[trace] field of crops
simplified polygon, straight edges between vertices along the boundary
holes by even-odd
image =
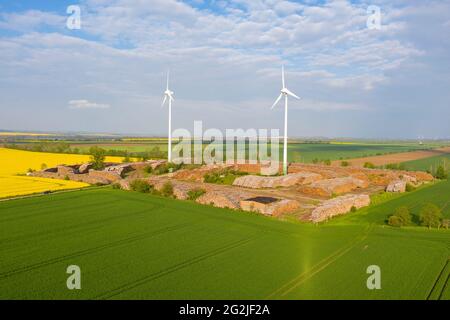
[[[288,144],[288,151],[289,161],[296,162],[304,162],[309,163],[316,159],[321,161],[326,160],[333,160],[357,158],[391,153],[406,152],[414,150],[424,149],[429,147],[417,144],[384,144],[352,143],[331,143],[327,144]]]
[[[419,170],[424,171],[435,172],[438,166],[442,165],[447,171],[450,171],[450,154],[446,154],[438,156],[422,159],[412,161],[404,162],[405,167],[409,170]]]
[[[325,225],[318,226],[280,221],[258,215],[198,205],[194,203],[105,188],[50,195],[43,197],[16,200],[0,203],[0,288],[0,298],[127,299],[133,298],[178,299],[298,299],[313,298],[342,299],[431,298],[450,299],[448,258],[450,250],[450,230],[430,230],[420,227],[396,229],[384,225],[383,221],[397,206],[407,204],[415,210],[421,203],[432,201],[444,208],[445,215],[449,216],[447,205],[450,183],[443,182],[394,199]],[[81,267],[82,289],[71,291],[66,288],[66,269],[70,264]],[[382,276],[382,290],[368,290],[366,286],[367,275],[366,270],[369,265],[380,265]]]
[[[58,180],[20,176],[17,175],[23,175],[30,169],[39,171],[44,163],[48,168],[60,164],[73,164],[87,162],[89,161],[89,156],[83,155],[73,155],[46,153],[30,152],[0,148],[0,198],[16,196],[42,192],[69,189],[80,188],[88,186],[87,184],[73,181]],[[121,158],[116,158],[110,157],[106,160],[120,162]]]
[[[412,143],[396,144],[359,143],[358,142],[348,143],[335,142],[337,143],[289,143],[288,148],[288,155],[289,161],[296,162],[304,162],[311,163],[314,159],[321,160],[335,160],[371,156],[390,153],[405,152],[415,150],[425,149],[431,147]],[[154,147],[158,147],[162,152],[167,152],[167,145],[166,141],[158,141],[131,142],[101,143],[93,143],[71,144],[71,148],[76,148],[83,152],[87,152],[92,145],[96,145],[108,150],[116,150],[132,152],[144,152],[152,150]],[[282,144],[280,144],[280,158],[282,155]]]

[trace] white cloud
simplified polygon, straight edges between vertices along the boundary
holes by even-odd
[[[101,104],[93,102],[91,102],[87,100],[70,100],[69,103],[69,108],[72,109],[106,109],[110,108],[110,105],[108,104]]]
[[[371,108],[363,104],[351,103],[345,103],[333,101],[328,101],[308,99],[303,99],[295,105],[292,109],[305,110],[309,110],[318,112],[331,111],[359,111],[368,110]]]
[[[37,10],[31,10],[21,13],[4,13],[0,14],[0,29],[5,29],[19,31],[30,31],[42,26],[51,26],[60,29],[64,28],[65,26],[66,17],[50,13]]]

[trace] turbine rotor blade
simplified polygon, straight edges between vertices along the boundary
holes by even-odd
[[[169,82],[170,72],[168,69],[167,74],[167,84],[166,88],[168,91],[169,87]]]
[[[167,99],[167,95],[164,95],[163,101],[161,105],[161,106],[165,106],[164,105]]]
[[[285,77],[284,68],[284,64],[282,67],[282,88],[285,88]]]
[[[274,103],[271,108],[272,109],[276,106],[281,99],[283,95],[282,93],[281,93]]]
[[[173,95],[170,94],[169,97],[170,100],[173,101],[175,100],[173,96]]]
[[[295,98],[300,100],[300,97],[299,97],[290,91],[291,90],[285,89],[286,93],[291,96]]]

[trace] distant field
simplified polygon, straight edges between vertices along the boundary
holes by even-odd
[[[88,162],[90,157],[86,155],[73,155],[48,153],[30,152],[25,151],[0,148],[0,198],[24,195],[41,192],[68,189],[80,188],[88,186],[88,184],[72,181],[48,179],[22,176],[17,176],[18,174],[25,175],[29,169],[36,170],[40,170],[44,163],[48,168],[60,164],[74,164]],[[106,161],[116,162],[120,162],[122,158],[114,157],[108,157]]]
[[[376,166],[385,166],[391,164],[404,164],[413,161],[425,160],[432,157],[440,156],[444,156],[450,154],[450,146],[438,148],[425,150],[418,150],[406,152],[394,153],[390,153],[382,155],[371,156],[351,159],[350,164],[353,166],[363,167],[366,163],[370,163]],[[341,165],[341,161],[334,161],[331,165]]]
[[[301,162],[310,163],[314,161],[323,161],[327,160],[334,161],[399,153],[420,150],[426,150],[441,147],[446,142],[432,142],[422,145],[416,142],[405,141],[391,142],[379,142],[373,141],[369,142],[355,141],[304,142],[298,142],[293,140],[288,143],[288,158],[290,162]],[[119,155],[123,156],[125,151],[135,157],[167,158],[167,139],[159,138],[135,138],[131,139],[123,139],[119,141],[111,140],[82,140],[78,141],[64,140],[53,141],[49,140],[19,140],[15,143],[20,147],[30,147],[45,143],[48,147],[40,150],[47,150],[51,152],[61,152],[52,150],[51,145],[65,144],[70,150],[63,151],[67,153],[72,153],[89,154],[89,149],[93,146],[98,146],[106,150],[111,155]],[[279,144],[279,157],[282,158],[283,148],[283,143]],[[203,148],[209,145],[205,142]],[[246,149],[250,148],[247,143]]]
[[[88,153],[90,148],[95,145],[100,147],[106,150],[116,150],[132,152],[144,152],[152,150],[154,147],[158,147],[162,151],[167,152],[167,142],[159,142],[157,143],[93,143],[75,144],[71,144],[71,148],[76,148],[83,152]]]
[[[290,162],[304,162],[309,163],[316,159],[321,161],[326,160],[334,160],[345,159],[369,156],[380,154],[403,152],[430,148],[430,146],[409,143],[407,144],[379,144],[375,143],[371,144],[363,143],[338,143],[288,143],[288,157]],[[121,142],[111,143],[93,143],[71,144],[71,148],[76,148],[83,152],[87,152],[92,145],[96,145],[108,150],[116,150],[132,152],[145,152],[157,147],[163,152],[167,152],[167,141],[148,142],[144,142],[134,143]],[[280,143],[280,157],[282,157],[282,151],[283,147]]]
[[[416,144],[374,144],[352,143],[332,143],[328,144],[288,144],[288,152],[289,161],[296,162],[302,162],[311,163],[314,159],[323,160],[335,160],[356,158],[370,156],[393,153],[404,152],[429,148],[429,146],[427,146]]]
[[[207,299],[428,299],[450,299],[448,260],[450,248],[450,231],[419,228],[396,229],[383,225],[383,221],[397,206],[407,204],[416,212],[420,205],[429,201],[438,203],[449,216],[449,210],[445,203],[449,201],[450,182],[442,182],[320,226],[278,221],[267,217],[130,192],[108,189],[87,190],[0,203],[0,251],[2,255],[0,267],[0,299],[7,299]],[[82,289],[71,291],[66,289],[66,267],[73,264],[80,266]],[[379,265],[382,273],[382,290],[368,290],[366,286],[367,275],[366,270],[369,265]]]

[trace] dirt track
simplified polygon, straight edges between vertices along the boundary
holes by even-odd
[[[443,148],[428,150],[416,151],[399,153],[368,157],[359,158],[344,160],[349,162],[353,166],[359,167],[363,167],[366,162],[369,162],[377,166],[400,163],[404,162],[432,157],[450,153],[450,147],[445,147]],[[337,161],[332,161],[332,165],[336,166],[340,166],[343,160],[335,160]]]

